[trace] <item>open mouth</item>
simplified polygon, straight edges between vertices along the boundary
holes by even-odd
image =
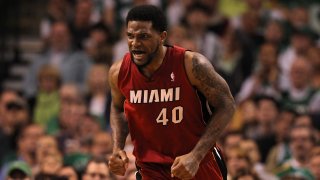
[[[142,57],[145,53],[145,51],[137,50],[133,50],[131,51],[134,58],[137,59],[141,59]]]
[[[145,54],[145,52],[140,50],[132,50],[132,53],[135,55],[140,55]]]

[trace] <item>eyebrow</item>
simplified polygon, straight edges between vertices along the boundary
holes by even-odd
[[[149,32],[145,31],[135,32],[131,32],[127,31],[127,34],[151,34]]]

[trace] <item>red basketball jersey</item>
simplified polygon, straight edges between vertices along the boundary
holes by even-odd
[[[126,98],[124,106],[125,113],[134,146],[134,154],[139,162],[168,163],[173,163],[175,157],[188,153],[192,150],[204,132],[205,124],[201,106],[201,102],[196,90],[189,81],[186,72],[184,62],[185,49],[176,46],[172,47],[168,46],[163,62],[159,69],[149,78],[145,77],[131,60],[131,56],[128,52],[124,58],[119,72],[118,83],[119,89]]]

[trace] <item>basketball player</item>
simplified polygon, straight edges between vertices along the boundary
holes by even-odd
[[[234,100],[226,83],[215,71],[205,56],[195,52],[191,52],[176,46],[165,46],[164,42],[167,36],[166,27],[166,19],[162,11],[156,7],[151,5],[137,6],[130,10],[126,18],[128,47],[130,52],[125,55],[122,61],[117,62],[111,67],[109,75],[112,93],[111,125],[113,132],[113,153],[109,160],[110,172],[119,175],[124,175],[127,168],[128,158],[124,149],[126,137],[130,133],[134,147],[134,152],[139,175],[143,180],[186,179],[197,179],[201,180],[216,179],[222,179],[226,172],[223,168],[223,164],[219,149],[214,145],[235,111]],[[121,119],[120,114],[124,111],[126,119]],[[210,111],[209,107],[214,107]]]

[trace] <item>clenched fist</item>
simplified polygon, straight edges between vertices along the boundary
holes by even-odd
[[[180,179],[185,180],[192,179],[198,171],[200,162],[198,161],[192,153],[191,153],[180,156],[176,157],[176,158],[171,167],[171,175],[172,177],[176,177]]]
[[[121,150],[118,151],[114,152],[113,153],[109,159],[109,167],[110,171],[116,175],[119,175],[124,176],[126,171],[128,167],[128,164],[129,160],[127,156],[125,151]]]

